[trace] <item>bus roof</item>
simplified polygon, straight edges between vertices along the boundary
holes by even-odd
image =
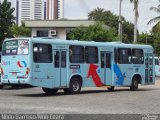
[[[152,49],[154,48],[150,45],[134,44],[127,44],[119,42],[120,41],[114,42],[100,42],[90,41],[86,41],[70,40],[66,40],[60,39],[49,37],[34,38],[28,37],[24,37],[22,38],[16,38],[6,39],[3,41],[16,40],[22,40],[20,39],[25,40],[23,39],[27,40],[37,43],[50,43],[54,44],[54,43],[66,45],[76,45],[93,46],[106,47],[104,46],[111,47],[116,47],[131,48],[141,48],[148,49]]]

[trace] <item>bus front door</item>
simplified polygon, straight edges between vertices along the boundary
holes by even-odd
[[[111,53],[109,52],[101,52],[101,71],[102,69],[101,73],[101,77],[103,80],[105,85],[112,85],[112,81],[111,68]]]
[[[67,57],[66,50],[54,50],[54,69],[55,67],[54,74],[54,87],[66,87],[67,85],[67,59],[66,59]]]
[[[153,84],[154,80],[153,71],[154,70],[153,65],[153,59],[154,59],[152,54],[145,54],[145,84]]]

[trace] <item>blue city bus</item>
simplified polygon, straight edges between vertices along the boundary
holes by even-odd
[[[128,44],[121,43],[117,42],[91,42],[72,40],[67,40],[43,38],[14,38],[12,39],[5,39],[3,43],[2,50],[2,64],[1,62],[2,83],[12,85],[16,84],[20,85],[27,84],[34,86],[42,87],[43,91],[48,94],[52,94],[56,93],[59,89],[63,89],[65,93],[70,93],[74,94],[80,92],[82,87],[100,87],[105,86],[112,91],[116,87],[123,86],[130,87],[130,90],[136,91],[139,84],[144,85],[151,85],[155,83],[155,72],[154,68],[155,64],[153,50],[152,46],[148,45]]]

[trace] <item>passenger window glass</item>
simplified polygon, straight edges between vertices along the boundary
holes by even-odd
[[[143,64],[144,63],[144,59],[143,50],[141,49],[132,49],[132,58],[133,64]]]
[[[84,47],[82,46],[77,46],[73,45],[69,47],[70,58],[70,62],[73,63],[84,63]]]
[[[34,44],[33,47],[33,54],[34,62],[39,63],[51,63],[52,61],[52,46],[48,44]]]
[[[132,61],[131,57],[132,59],[131,54],[131,49],[127,48],[118,48],[117,58],[118,58],[117,62],[120,64],[131,64]]]
[[[88,46],[86,47],[85,48],[85,57],[86,63],[98,63],[98,48],[96,47]]]

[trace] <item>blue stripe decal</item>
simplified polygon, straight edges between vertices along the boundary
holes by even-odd
[[[116,82],[117,85],[123,85],[124,80],[125,76],[126,78],[125,73],[123,75],[120,69],[117,64],[114,64],[114,71],[117,77],[117,81]]]

